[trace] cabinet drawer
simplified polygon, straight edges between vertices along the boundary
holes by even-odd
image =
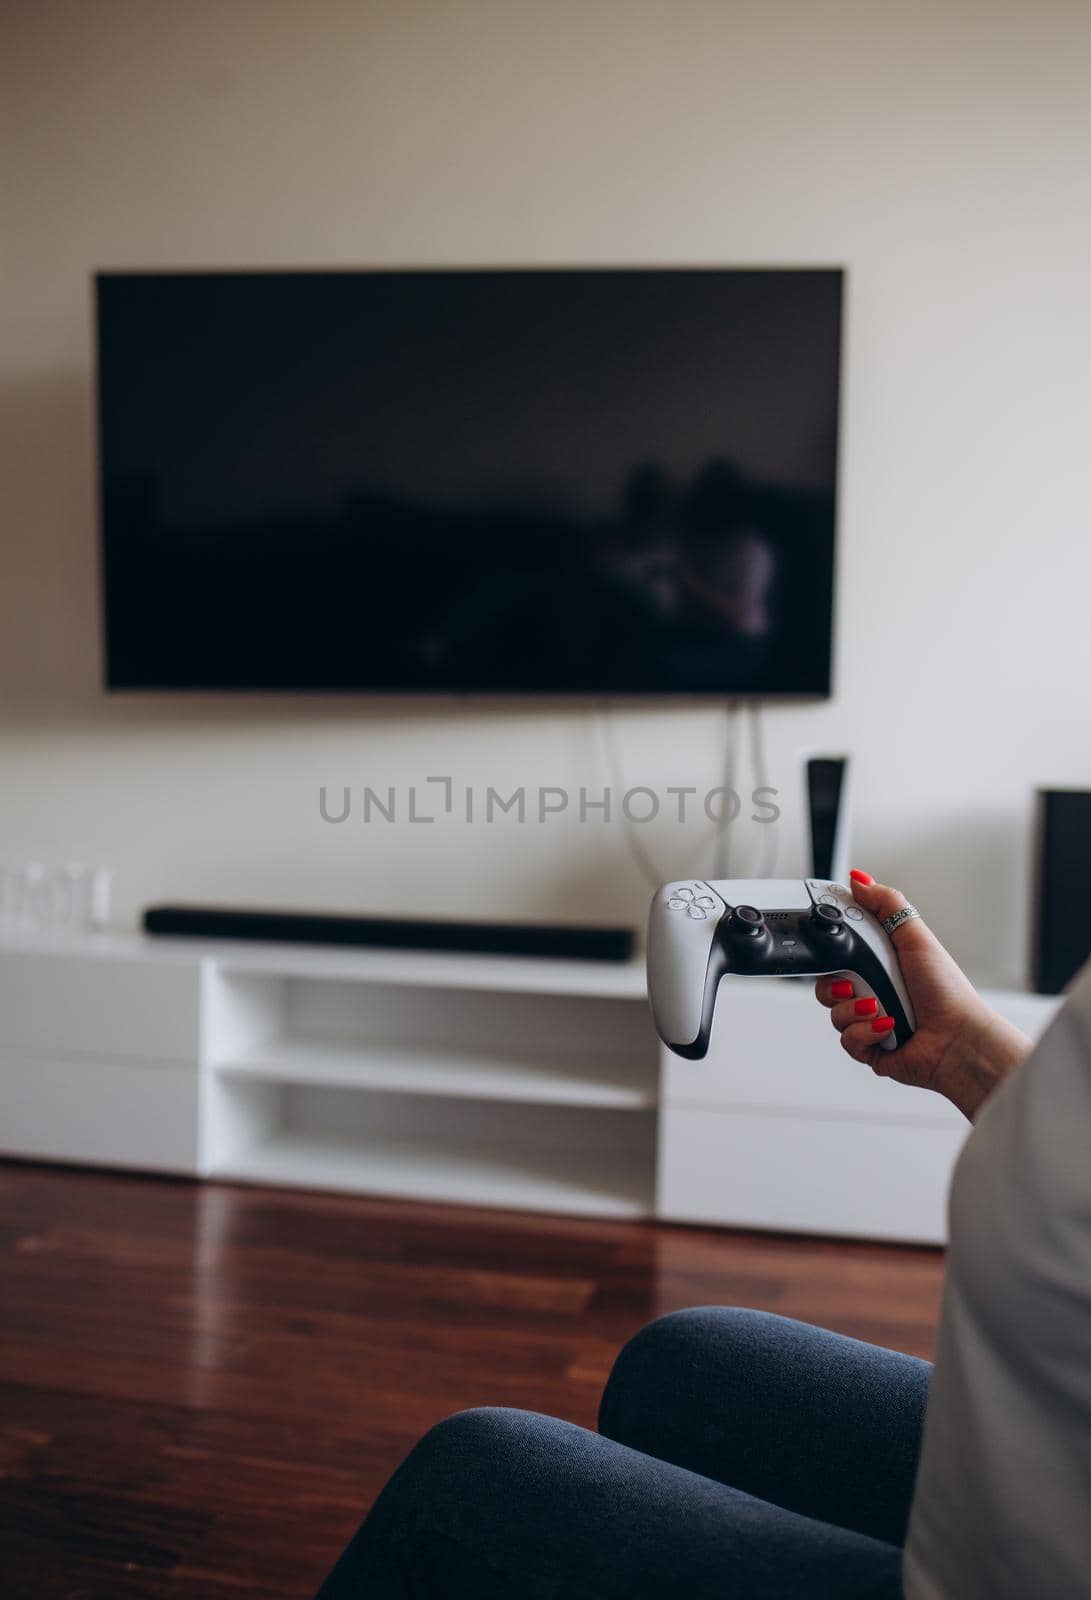
[[[15,1046],[60,1057],[83,1054],[108,1058],[197,1060],[199,1031],[199,963],[181,964],[117,957],[56,954],[37,952],[0,952],[0,1049]]]
[[[670,1108],[662,1114],[659,1137],[658,1214],[665,1219],[774,1230],[933,1243],[946,1238],[946,1197],[952,1167],[969,1128],[842,1120],[745,1110],[721,1111]]]
[[[0,1150],[19,1156],[187,1173],[196,1171],[198,1074],[196,1066],[159,1062],[98,1061],[20,1054],[9,1047],[0,1047]]]

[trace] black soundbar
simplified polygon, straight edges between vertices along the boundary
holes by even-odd
[[[144,910],[143,926],[148,934],[346,946],[447,951],[621,962],[631,959],[634,947],[633,930],[621,928],[420,920],[337,914],[287,912],[160,904]]]

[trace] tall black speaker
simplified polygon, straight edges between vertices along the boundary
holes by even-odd
[[[1091,954],[1091,929],[1086,910],[1091,900],[1091,791],[1063,790],[1040,790],[1037,795],[1035,884],[1032,911],[1033,924],[1032,959],[1034,989],[1041,993],[1058,994]]]

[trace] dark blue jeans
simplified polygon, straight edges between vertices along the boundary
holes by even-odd
[[[621,1351],[602,1397],[598,1434],[552,1418],[506,1409],[477,1409],[450,1417],[430,1430],[395,1473],[320,1591],[319,1600],[371,1600],[470,1596],[481,1600],[648,1600],[674,1596],[732,1600],[898,1600],[901,1558],[931,1368],[928,1363],[767,1313],[712,1307],[673,1313],[643,1328]]]

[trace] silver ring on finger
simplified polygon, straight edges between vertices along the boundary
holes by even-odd
[[[906,922],[915,918],[920,918],[921,914],[914,905],[908,904],[884,920],[882,926],[889,937],[895,930]]]

